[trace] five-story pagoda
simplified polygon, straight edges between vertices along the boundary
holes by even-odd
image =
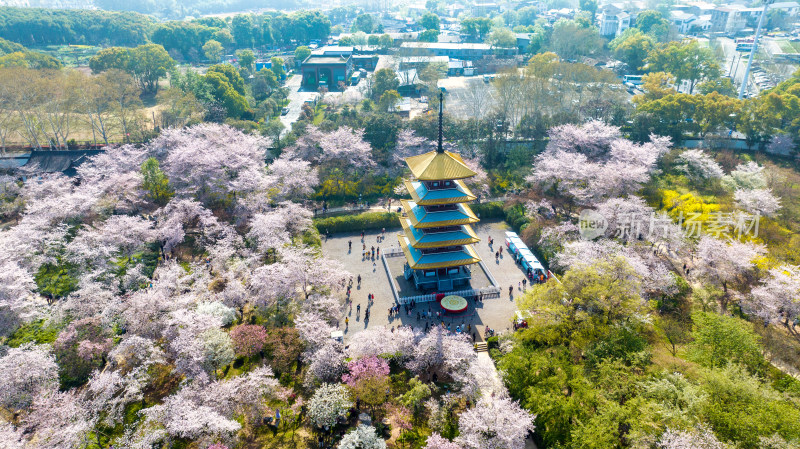
[[[444,292],[468,285],[471,278],[470,265],[477,263],[481,260],[471,245],[480,241],[470,225],[479,221],[467,204],[476,198],[462,180],[477,175],[465,163],[459,154],[443,150],[442,119],[442,109],[443,95],[440,96],[438,148],[434,151],[407,158],[406,162],[415,178],[404,182],[413,200],[401,200],[405,215],[400,220],[404,232],[397,235],[406,259],[404,274],[406,279],[413,281],[417,289]]]

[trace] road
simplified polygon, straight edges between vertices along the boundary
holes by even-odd
[[[296,74],[290,78],[284,86],[289,89],[289,93],[288,97],[289,103],[288,107],[289,111],[286,115],[281,115],[280,120],[285,128],[282,133],[282,137],[286,133],[291,130],[291,125],[299,119],[303,102],[311,96],[314,92],[304,92],[300,90],[302,78],[301,74]]]

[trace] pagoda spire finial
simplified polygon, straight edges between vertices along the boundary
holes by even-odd
[[[438,129],[438,142],[437,153],[444,153],[443,144],[443,92],[440,91],[439,100],[439,106]]]

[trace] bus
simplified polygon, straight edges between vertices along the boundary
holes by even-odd
[[[642,84],[642,75],[624,75],[623,78],[623,84],[630,86],[638,86]]]

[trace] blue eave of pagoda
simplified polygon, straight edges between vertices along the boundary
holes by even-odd
[[[420,201],[429,202],[439,202],[445,200],[449,200],[446,202],[463,202],[475,200],[475,198],[461,182],[454,182],[455,188],[439,189],[429,190],[424,183],[417,181],[411,181],[410,184]]]
[[[457,210],[436,211],[428,212],[421,206],[412,201],[408,201],[409,208],[408,211],[414,215],[415,220],[420,224],[430,226],[446,226],[458,224],[462,224],[479,221],[464,204],[457,204]]]
[[[459,226],[459,230],[454,231],[431,233],[426,233],[408,223],[408,226],[417,242],[424,244],[431,243],[466,240],[475,238],[465,230],[465,225]]]

